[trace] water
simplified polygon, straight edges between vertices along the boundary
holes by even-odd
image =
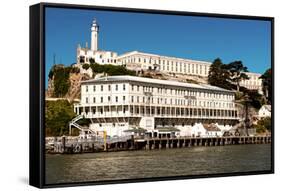
[[[125,151],[119,152],[97,153],[69,155],[46,155],[46,184],[59,183],[76,182],[125,179],[169,176],[190,175],[241,172],[271,170],[271,144],[259,144],[257,145],[236,145],[228,146],[206,147],[196,147],[176,149],[142,151]]]

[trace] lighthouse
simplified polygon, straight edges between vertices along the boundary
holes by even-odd
[[[96,51],[98,50],[98,37],[99,27],[97,23],[96,19],[94,19],[92,24],[91,31],[91,50]]]

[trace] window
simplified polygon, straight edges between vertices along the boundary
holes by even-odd
[[[116,100],[117,103],[118,101],[118,97],[117,95],[115,100]]]
[[[88,97],[86,97],[86,103],[88,103]]]
[[[125,96],[123,96],[123,101],[125,101]]]
[[[96,89],[96,86],[93,86],[93,90],[95,93]]]
[[[117,92],[118,90],[118,84],[116,84],[115,89]]]
[[[111,85],[108,85],[108,91],[111,91]]]
[[[103,85],[101,85],[101,91],[103,91]]]
[[[137,96],[137,101],[139,104],[139,96]]]
[[[124,83],[123,85],[123,91],[127,90],[126,89],[126,85]]]
[[[103,97],[101,97],[101,103],[103,103]]]
[[[131,101],[133,104],[134,100],[134,96],[131,96]]]
[[[134,91],[134,85],[130,86],[132,87],[132,91]]]
[[[97,102],[96,101],[95,97],[93,97],[93,103]]]
[[[88,92],[88,86],[86,86],[86,92]]]
[[[139,91],[139,86],[137,86],[137,91]]]
[[[108,96],[108,102],[110,102],[111,98],[112,97]]]

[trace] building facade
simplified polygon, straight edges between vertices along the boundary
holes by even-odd
[[[200,132],[204,125],[214,123],[223,128],[231,128],[238,120],[237,111],[234,101],[234,92],[213,86],[192,84],[173,81],[161,80],[129,76],[112,76],[83,81],[81,85],[81,99],[80,103],[75,105],[74,109],[76,113],[90,119],[91,121],[90,129],[95,132],[106,131],[108,136],[123,136],[127,130],[138,129],[143,129],[152,136],[167,135],[175,134],[181,136],[202,136],[204,132]]]
[[[248,88],[246,89],[255,90],[259,90],[257,91],[261,94],[263,94],[262,89],[262,79],[260,79],[261,75],[262,74],[254,73],[246,72],[246,73],[249,78],[250,79],[244,80],[242,80],[240,84],[242,86]]]
[[[198,76],[207,77],[209,72],[210,63],[208,62],[192,60],[179,58],[146,53],[136,51],[132,51],[121,55],[117,58],[119,64],[126,66],[128,69],[135,70],[152,70],[159,71],[164,73],[177,74],[181,74],[194,75]]]

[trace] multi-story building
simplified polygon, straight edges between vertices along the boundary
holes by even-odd
[[[208,85],[202,85],[163,80],[129,76],[111,76],[83,81],[81,85],[81,99],[80,103],[75,105],[74,109],[76,113],[90,119],[91,121],[90,129],[95,132],[106,131],[108,136],[122,136],[126,130],[139,129],[143,129],[152,136],[177,134],[183,136],[198,136],[202,135],[200,131],[207,124],[216,124],[223,129],[232,127],[238,121],[237,112],[234,101],[234,92],[217,87]]]
[[[121,64],[132,70],[154,70],[159,71],[165,73],[181,74],[201,76],[203,77],[207,77],[209,72],[209,68],[211,63],[203,61],[199,61],[187,59],[172,57],[158,55],[154,54],[144,53],[136,51],[132,51],[134,52],[130,52],[120,55],[117,59],[119,64]]]
[[[247,89],[254,90],[258,90],[259,93],[263,94],[262,89],[262,79],[260,79],[261,75],[262,74],[254,73],[246,72],[246,75],[250,78],[246,80],[242,80],[240,83],[240,85],[247,88]]]

